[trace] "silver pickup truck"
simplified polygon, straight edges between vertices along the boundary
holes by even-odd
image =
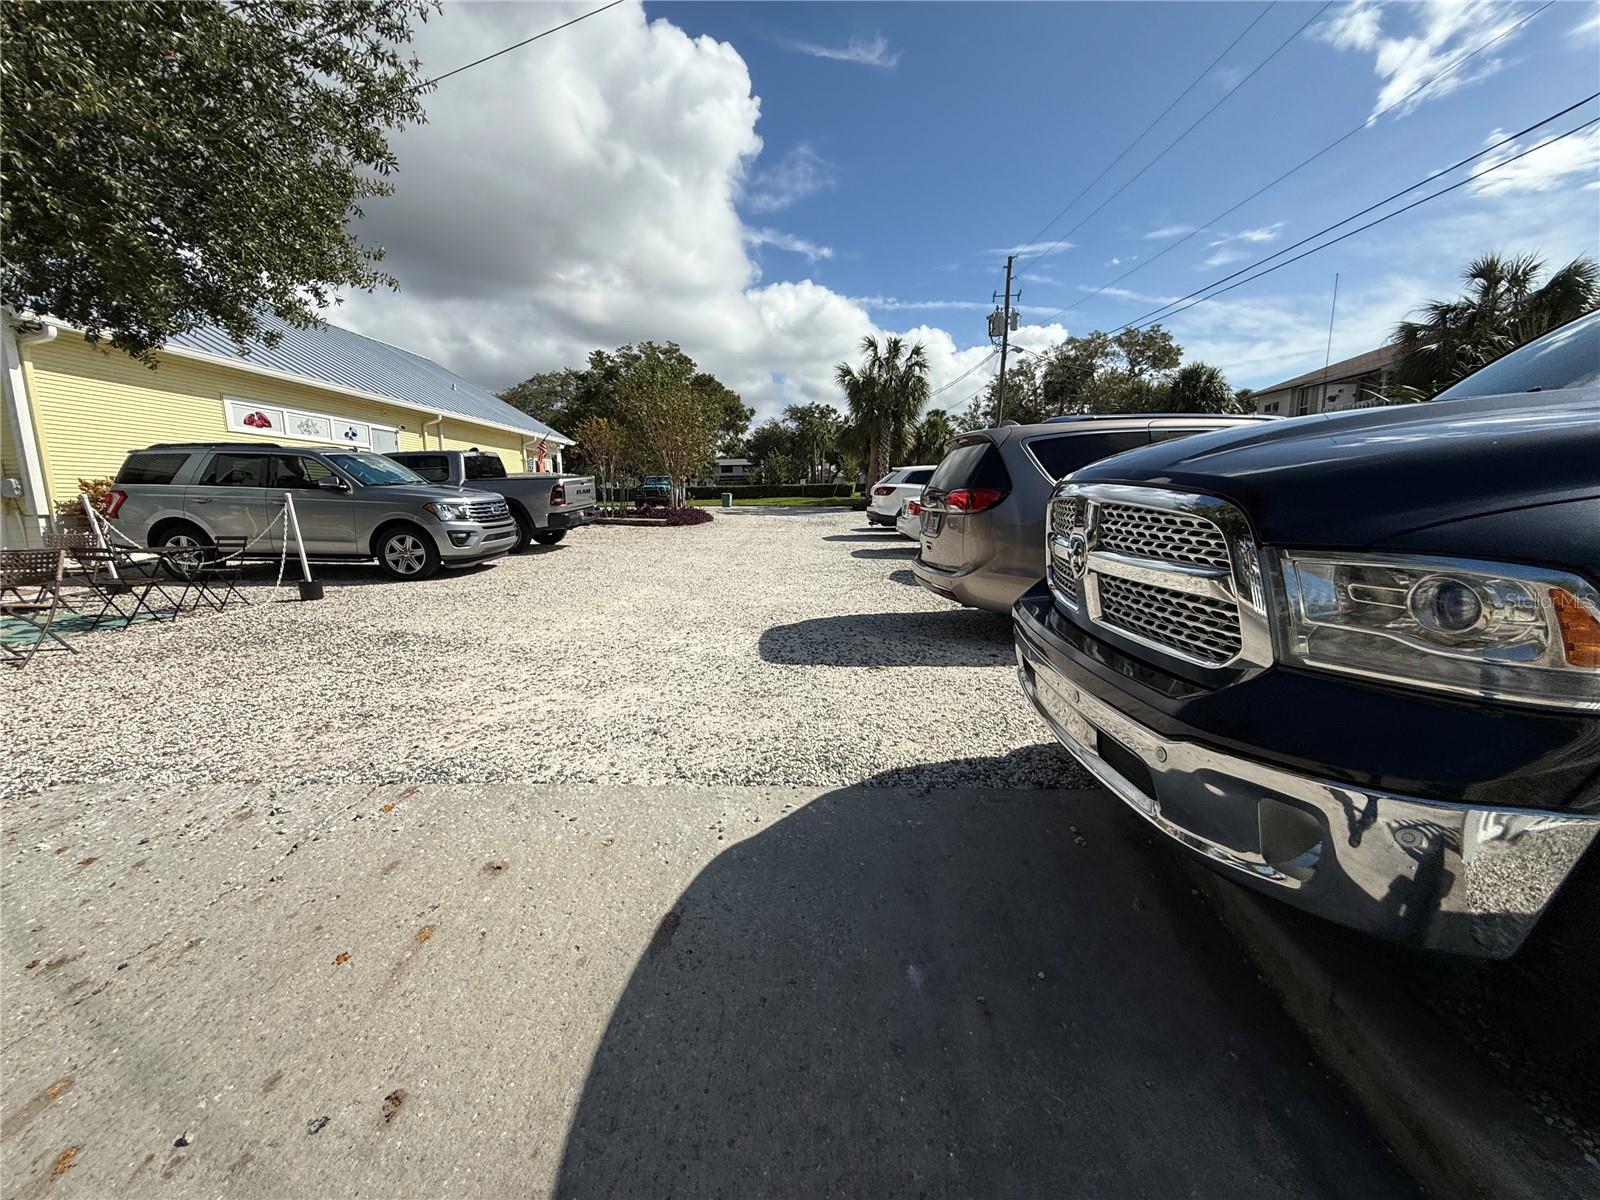
[[[387,457],[408,467],[429,482],[447,486],[468,487],[500,494],[508,503],[518,531],[515,550],[524,550],[530,541],[549,546],[562,540],[568,530],[593,522],[599,516],[594,477],[551,473],[508,473],[499,455],[474,450],[462,451],[410,451],[389,453]]]

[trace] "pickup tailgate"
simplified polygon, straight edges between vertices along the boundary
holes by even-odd
[[[594,478],[589,476],[564,475],[559,478],[565,489],[567,508],[591,506],[596,502],[596,488]]]

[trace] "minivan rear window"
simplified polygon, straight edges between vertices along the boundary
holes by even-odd
[[[1107,457],[1149,444],[1150,436],[1146,430],[1067,434],[1034,438],[1026,445],[1047,475],[1053,480],[1059,480],[1077,469]]]
[[[126,460],[116,479],[116,485],[143,484],[170,484],[188,458],[187,453],[142,453],[132,455]]]
[[[928,491],[945,492],[962,487],[987,487],[1010,489],[1010,478],[998,449],[984,437],[970,442],[959,444],[946,455],[934,472],[927,485]]]

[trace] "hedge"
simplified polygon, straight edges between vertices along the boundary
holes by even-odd
[[[691,499],[718,499],[724,493],[730,493],[734,499],[761,499],[787,497],[822,498],[850,498],[854,492],[854,485],[850,483],[828,484],[692,486],[687,490]]]

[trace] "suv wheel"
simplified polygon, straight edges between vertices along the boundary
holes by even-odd
[[[533,540],[541,545],[553,545],[559,543],[565,536],[567,530],[545,530],[532,533]]]
[[[377,545],[377,557],[380,565],[391,577],[407,580],[424,580],[436,573],[440,565],[440,556],[437,548],[429,536],[416,528],[408,526],[398,526],[381,533]]]
[[[160,536],[154,543],[154,547],[180,553],[163,556],[161,563],[162,570],[173,578],[187,581],[190,577],[191,569],[199,560],[199,551],[214,544],[211,538],[198,528],[190,525],[179,525]]]

